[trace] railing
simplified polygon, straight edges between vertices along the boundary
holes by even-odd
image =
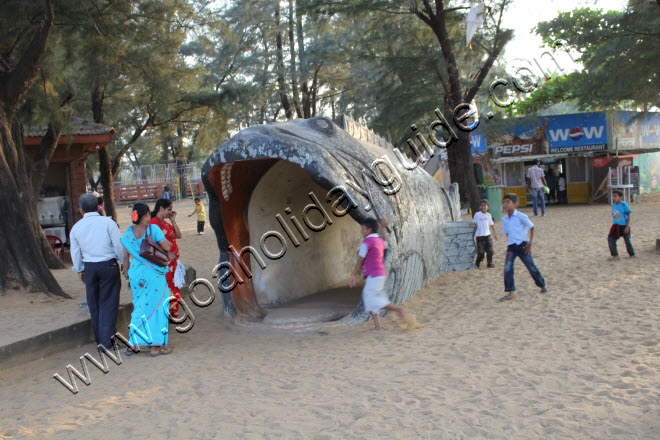
[[[172,185],[168,183],[162,183],[158,184],[138,184],[130,185],[114,184],[114,201],[128,201],[151,200],[160,198],[162,196],[165,186],[172,188]],[[170,192],[171,198],[172,196],[172,192]]]
[[[177,163],[137,166],[122,166],[118,172],[113,188],[115,202],[149,200],[155,200],[162,196],[165,186],[169,187],[170,198],[176,200],[188,197],[207,197],[201,179],[201,172],[202,162],[196,163],[177,164]],[[98,191],[102,194],[102,187]]]
[[[181,200],[182,198],[207,197],[201,180],[189,181],[184,177],[184,186],[183,191],[179,190],[178,178],[175,182],[152,183],[134,184],[130,185],[118,184],[114,184],[114,198],[115,202],[126,201],[154,200],[161,197],[164,191],[165,186],[169,187],[170,198],[176,200]]]

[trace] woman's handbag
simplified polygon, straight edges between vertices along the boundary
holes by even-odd
[[[147,225],[145,236],[140,247],[139,256],[153,263],[158,266],[163,267],[168,266],[168,253],[154,240],[153,240],[149,234],[152,225]]]

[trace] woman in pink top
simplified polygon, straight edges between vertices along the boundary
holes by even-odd
[[[358,253],[359,257],[353,273],[348,282],[350,288],[355,286],[357,274],[362,268],[363,275],[366,279],[362,294],[363,303],[366,311],[371,314],[375,324],[375,331],[381,330],[379,314],[383,309],[396,311],[402,320],[406,320],[406,311],[404,307],[392,305],[384,289],[386,274],[383,263],[384,251],[386,244],[385,240],[378,235],[379,226],[377,221],[372,218],[367,218],[362,223],[361,233],[364,239],[360,246]],[[387,224],[387,220],[381,220],[382,233],[384,237]]]

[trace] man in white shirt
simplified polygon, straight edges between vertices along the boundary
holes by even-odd
[[[547,185],[544,170],[539,167],[541,161],[537,159],[536,164],[529,168],[527,174],[533,199],[534,216],[538,216],[538,211],[537,206],[539,198],[540,198],[542,210],[542,215],[545,216],[545,200],[543,191],[543,187]]]
[[[73,270],[78,273],[80,280],[85,284],[87,301],[95,337],[97,343],[107,348],[112,347],[112,339],[116,332],[116,326],[119,304],[119,295],[121,287],[120,269],[118,263],[123,264],[123,247],[120,241],[120,233],[117,224],[109,217],[101,216],[98,212],[98,199],[92,194],[84,194],[79,198],[80,207],[84,217],[74,225],[70,232],[71,256],[73,263]]]

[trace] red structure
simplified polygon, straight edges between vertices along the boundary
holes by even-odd
[[[66,232],[67,238],[70,229],[81,216],[78,209],[78,198],[86,192],[85,162],[89,154],[96,152],[101,148],[106,148],[115,132],[114,128],[90,122],[80,118],[72,117],[59,139],[57,147],[52,157],[40,195],[40,199],[44,197],[51,197],[66,196],[66,213],[67,211]],[[48,129],[44,128],[27,128],[24,143],[29,156],[34,157],[39,144]]]

